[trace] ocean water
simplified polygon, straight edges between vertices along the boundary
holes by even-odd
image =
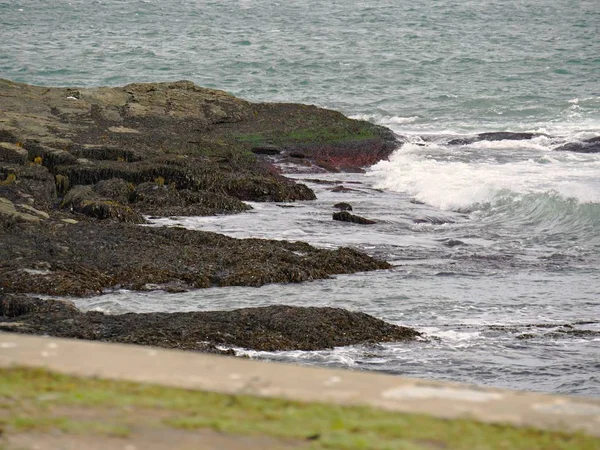
[[[360,369],[529,390],[600,397],[600,155],[555,151],[560,145],[600,135],[600,9],[595,0],[530,2],[507,0],[502,2],[438,0],[280,1],[59,0],[0,0],[0,77],[42,85],[80,86],[121,85],[129,82],[186,79],[255,101],[290,101],[317,104],[390,127],[407,142],[388,159],[368,169],[365,174],[290,175],[311,185],[319,199],[284,208],[274,204],[254,204],[251,212],[235,216],[157,219],[152,226],[178,225],[236,236],[300,240],[328,248],[349,244],[393,263],[393,270],[344,276],[294,285],[271,285],[260,288],[216,288],[180,294],[113,292],[91,299],[75,299],[80,308],[112,312],[206,310],[273,304],[338,306],[363,311],[392,322],[413,326],[425,332],[429,339],[413,343],[350,347],[317,352],[244,353],[259,358]],[[450,139],[490,131],[539,132],[533,140],[480,141],[469,145],[449,145]],[[352,204],[356,213],[379,221],[373,226],[361,226],[331,221],[332,205],[341,200]],[[337,183],[354,188],[348,192],[331,192]]]

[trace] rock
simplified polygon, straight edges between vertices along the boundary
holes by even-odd
[[[29,205],[25,204],[18,204],[14,206],[16,206],[21,209],[34,214],[41,218],[42,219],[49,219],[50,215],[47,213],[43,211],[41,211]]]
[[[410,328],[390,324],[363,313],[334,308],[318,307],[296,307],[283,305],[225,311],[107,315],[96,312],[80,313],[71,304],[53,300],[30,299],[22,296],[8,296],[0,301],[0,313],[4,312],[5,319],[0,319],[0,329],[45,335],[137,344],[200,351],[206,351],[205,345],[232,346],[264,351],[300,350],[309,351],[350,345],[397,341],[411,341],[422,335]],[[16,330],[9,325],[17,319],[21,326]]]
[[[355,192],[358,190],[350,188],[340,185],[330,189],[331,192],[340,192],[344,193],[351,192]]]
[[[451,248],[456,246],[465,245],[467,245],[462,241],[454,239],[448,239],[443,242],[443,246],[444,245]]]
[[[328,185],[333,185],[341,183],[340,181],[334,180],[326,180],[311,178],[306,178],[302,181],[304,181],[317,184]]]
[[[557,151],[568,151],[580,153],[600,153],[600,136],[596,137],[585,140],[578,142],[572,142],[561,146],[555,149]]]
[[[71,301],[47,299],[44,300],[37,298],[28,297],[23,295],[5,294],[0,300],[0,317],[12,318],[34,314],[63,314],[78,315],[80,312]]]
[[[142,215],[129,207],[118,202],[102,198],[97,195],[92,186],[74,186],[67,194],[61,203],[61,207],[91,217],[102,220],[108,219],[126,223],[139,224],[146,222]]]
[[[281,175],[271,161],[283,161],[291,154],[302,154],[307,170],[313,169],[317,160],[347,170],[387,157],[397,146],[397,140],[391,131],[367,122],[352,120],[337,112],[307,105],[250,103],[221,91],[202,88],[188,81],[160,83],[136,83],[121,87],[85,88],[50,88],[0,80],[0,142],[6,142],[0,164],[0,197],[4,198],[0,237],[3,255],[0,270],[0,290],[51,294],[92,295],[112,286],[143,290],[147,286],[182,289],[234,285],[259,286],[266,283],[297,282],[362,270],[376,270],[389,266],[352,249],[324,252],[305,245],[259,240],[238,241],[208,233],[153,229],[133,226],[144,222],[143,215],[196,215],[243,212],[249,208],[244,201],[290,202],[317,198],[309,187]],[[43,274],[26,272],[31,263],[41,259],[53,263],[51,272]],[[28,227],[17,225],[15,211],[33,218]],[[252,148],[274,153],[264,158],[253,153]],[[29,205],[34,211],[17,205]]]
[[[352,211],[353,208],[352,207],[349,203],[343,202],[339,202],[341,203],[336,203],[333,207],[341,211]]]
[[[131,200],[135,207],[144,214],[164,216],[203,216],[245,211],[252,209],[249,205],[233,197],[209,191],[183,189],[178,191],[175,187],[153,182],[139,184],[132,193]]]
[[[347,211],[341,211],[339,212],[333,213],[333,220],[348,222],[366,225],[367,224],[374,224],[378,222],[369,219],[363,218],[363,217],[351,214]]]
[[[422,218],[417,218],[413,219],[413,223],[418,224],[424,224],[441,225],[449,223],[454,223],[454,221],[447,219],[435,217],[426,217]]]
[[[291,283],[326,278],[332,275],[390,268],[390,264],[370,257],[356,250],[345,248],[331,250],[319,249],[304,243],[257,239],[235,239],[214,233],[174,228],[143,227],[112,221],[92,221],[88,219],[73,226],[63,227],[11,228],[1,233],[3,262],[0,266],[0,291],[15,293],[33,293],[53,295],[95,295],[103,290],[119,286],[124,289],[143,290],[152,285],[154,289],[172,285],[187,289],[217,286],[259,286],[269,283]],[[22,271],[38,261],[49,261],[52,265],[50,273],[30,274]],[[62,250],[65,246],[70,250],[66,253]]]
[[[263,145],[255,146],[251,148],[252,153],[260,155],[270,155],[272,156],[281,154],[281,150],[278,146],[266,144]]]
[[[0,142],[0,161],[4,162],[13,163],[25,164],[28,159],[28,152],[22,147],[12,143],[4,142]]]
[[[4,221],[8,221],[12,220],[16,222],[30,222],[36,223],[40,221],[40,217],[32,214],[19,212],[11,201],[3,197],[0,197],[0,220]]]
[[[503,132],[488,132],[486,133],[481,133],[473,137],[459,138],[453,139],[448,142],[448,145],[468,145],[476,142],[483,141],[492,141],[515,140],[529,140],[542,135],[538,133],[531,133],[523,132],[525,133]]]

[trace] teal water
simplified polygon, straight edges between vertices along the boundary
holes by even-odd
[[[595,0],[553,0],[540,3],[517,0],[495,1],[368,0],[356,2],[312,0],[210,1],[181,2],[158,0],[57,0],[50,2],[36,0],[0,1],[0,75],[13,80],[48,85],[117,85],[137,81],[188,79],[205,86],[223,89],[252,100],[305,102],[336,108],[348,113],[412,123],[414,128],[438,131],[445,129],[501,129],[566,123],[589,128],[599,127],[597,110],[600,105],[600,9]]]
[[[220,232],[233,236],[303,240],[322,247],[351,245],[392,262],[395,269],[295,285],[254,288],[218,288],[182,294],[111,292],[93,299],[75,299],[79,307],[115,313],[131,311],[169,311],[242,307],[277,303],[338,306],[364,311],[390,321],[417,327],[433,339],[409,345],[362,346],[319,352],[250,353],[253,357],[374,370],[419,377],[600,397],[600,155],[556,151],[560,144],[600,136],[600,10],[597,0],[499,1],[412,0],[208,1],[130,0],[0,0],[0,77],[42,85],[79,86],[120,85],[131,82],[187,79],[255,101],[290,101],[316,104],[389,126],[407,142],[387,160],[360,174],[318,175],[357,188],[349,193],[332,193],[326,185],[311,183],[319,198],[288,209],[260,203],[247,215],[154,220],[156,226],[177,225]],[[541,132],[534,140],[483,141],[465,145],[449,145],[452,136],[499,130]],[[378,220],[373,227],[352,226],[331,221],[332,204],[348,200],[359,214]]]

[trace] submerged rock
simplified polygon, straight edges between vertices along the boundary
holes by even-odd
[[[356,192],[357,192],[357,190],[352,188],[348,188],[348,187],[342,185],[338,185],[330,189],[331,192],[341,193]]]
[[[107,315],[96,312],[80,313],[69,303],[26,298],[21,296],[6,296],[0,303],[0,329],[25,333],[44,334],[53,336],[127,343],[200,351],[214,351],[216,347],[232,346],[264,351],[297,350],[319,350],[342,346],[370,343],[413,340],[422,335],[413,329],[390,324],[363,313],[325,307],[296,307],[283,305],[225,311]]]
[[[542,135],[538,133],[520,132],[522,133],[508,132],[487,132],[478,134],[472,137],[459,138],[453,139],[448,142],[448,145],[468,145],[476,142],[485,141],[521,140],[529,140]]]
[[[341,203],[336,203],[333,207],[341,211],[351,211],[353,210],[352,206],[348,203],[344,202],[339,202]]]
[[[572,142],[561,146],[555,149],[557,151],[568,151],[580,153],[600,153],[600,136],[596,137],[585,140],[578,142]]]
[[[378,222],[356,215],[354,215],[345,210],[339,212],[333,213],[333,220],[348,222],[366,225],[370,224],[374,224]]]

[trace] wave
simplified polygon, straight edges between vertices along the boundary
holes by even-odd
[[[591,237],[600,237],[600,203],[582,203],[574,198],[566,198],[555,192],[533,193],[524,195],[507,190],[496,193],[491,201],[475,205],[471,215],[489,226],[497,225],[501,226],[509,224],[512,229],[521,230],[528,230],[528,234],[532,234],[547,242],[554,236],[562,236],[561,241],[567,236],[573,236],[573,240],[578,239],[587,239]]]
[[[461,146],[453,146],[442,143],[421,141],[405,144],[392,155],[388,161],[383,161],[371,167],[367,175],[375,179],[374,187],[408,194],[412,199],[438,209],[469,213],[474,218],[494,223],[541,227],[538,231],[556,230],[598,234],[600,229],[600,161],[600,155],[552,151],[554,142],[545,135],[530,140],[514,141],[481,141]]]
[[[491,201],[500,191],[509,190],[519,194],[554,192],[566,198],[573,198],[582,203],[600,203],[600,181],[597,175],[600,170],[600,155],[565,152],[554,152],[547,137],[542,136],[535,139],[524,141],[479,142],[461,147],[454,147],[434,142],[423,142],[407,143],[393,153],[388,160],[380,162],[369,169],[368,176],[375,178],[375,188],[410,194],[414,199],[443,210],[458,210],[469,209],[473,205]]]

